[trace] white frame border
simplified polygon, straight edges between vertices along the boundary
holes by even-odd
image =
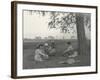
[[[86,8],[73,7],[69,7],[65,6],[67,7],[54,6],[38,5],[33,5],[29,4],[31,5],[25,4],[17,4],[17,76],[31,76],[44,75],[59,74],[67,73],[65,74],[74,73],[78,73],[82,72],[80,73],[87,72],[95,72],[96,70],[96,9]],[[23,43],[22,36],[22,14],[21,16],[22,12],[23,9],[34,10],[41,10],[54,11],[52,10],[57,11],[72,12],[80,12],[87,13],[91,13],[91,33],[92,31],[91,36],[92,36],[91,39],[91,53],[92,51],[91,56],[91,66],[80,67],[76,67],[66,68],[67,67],[61,68],[57,68],[41,69],[35,69],[27,70],[23,70],[23,65],[22,67],[23,61],[23,48],[22,41]]]

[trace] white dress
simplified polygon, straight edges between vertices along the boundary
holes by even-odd
[[[38,49],[36,49],[35,52],[34,60],[37,61],[43,61],[43,57],[41,56],[47,57],[45,58],[49,57],[45,54],[44,54],[42,50]]]

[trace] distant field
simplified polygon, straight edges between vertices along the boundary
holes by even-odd
[[[34,49],[37,45],[38,44],[44,44],[46,41],[49,45],[50,41],[53,41],[51,40],[25,40],[23,43],[23,49]],[[66,42],[71,42],[73,46],[75,46],[76,47],[78,43],[77,40],[52,40],[55,42],[56,46],[61,48],[63,45],[63,47],[68,43]]]
[[[24,40],[23,43],[23,68],[26,69],[42,68],[46,68],[59,67],[68,67],[79,66],[83,66],[90,65],[90,54],[88,50],[87,53],[89,54],[85,55],[78,55],[80,56],[76,57],[76,60],[80,60],[80,63],[72,64],[71,65],[67,64],[59,64],[60,60],[61,61],[67,60],[67,58],[63,56],[62,55],[63,52],[66,48],[67,41],[68,43],[70,41],[75,49],[79,48],[78,47],[78,43],[77,40],[54,40],[55,44],[56,44],[56,48],[57,52],[55,56],[50,57],[49,60],[42,62],[36,63],[34,60],[34,53],[36,46],[36,45],[41,43],[44,44],[45,42],[50,43],[51,40]]]

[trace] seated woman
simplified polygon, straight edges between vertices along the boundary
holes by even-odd
[[[67,44],[68,46],[66,50],[65,50],[63,54],[68,56],[69,57],[76,57],[78,53],[77,52],[73,47],[71,43],[72,42],[68,42]]]
[[[34,60],[37,61],[42,61],[46,59],[48,59],[48,55],[46,53],[45,55],[44,47],[41,43],[40,46],[39,44],[36,50],[35,49],[35,53]]]

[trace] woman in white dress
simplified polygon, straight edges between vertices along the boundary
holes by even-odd
[[[48,59],[48,55],[46,53],[45,55],[44,47],[41,43],[40,46],[39,44],[36,50],[35,49],[35,53],[34,60],[37,61],[43,61],[44,59]]]

